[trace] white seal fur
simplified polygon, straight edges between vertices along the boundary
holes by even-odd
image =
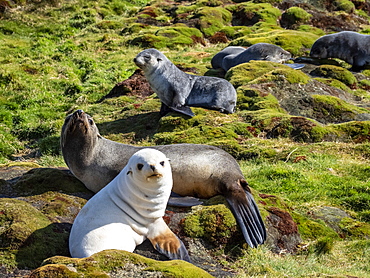
[[[167,226],[163,218],[172,187],[172,174],[169,161],[163,153],[154,149],[144,148],[135,153],[129,160],[125,168],[105,187],[90,199],[81,210],[74,221],[70,235],[69,246],[72,257],[83,258],[103,250],[112,249],[125,250],[131,252],[148,237],[155,249],[171,259],[181,259],[190,261],[186,248]]]

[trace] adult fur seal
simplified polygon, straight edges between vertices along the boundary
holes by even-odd
[[[179,69],[162,53],[155,49],[146,49],[138,54],[134,60],[135,64],[143,70],[145,76],[154,92],[156,92],[162,103],[161,111],[161,115],[165,115],[169,109],[183,113],[189,116],[194,115],[189,106],[196,107],[201,107],[219,111],[225,113],[233,113],[236,105],[237,95],[234,87],[226,80],[215,77],[193,75],[185,73]]]
[[[272,44],[266,43],[258,43],[253,45],[241,52],[235,54],[231,54],[224,57],[222,61],[222,68],[226,71],[235,66],[244,63],[248,62],[251,60],[263,60],[281,63],[291,58],[291,54],[287,51],[278,46]]]
[[[190,261],[188,253],[184,245],[168,227],[163,219],[167,203],[172,187],[172,177],[170,163],[164,154],[154,149],[141,149],[132,156],[125,167],[112,181],[89,200],[76,217],[72,226],[69,241],[70,252],[73,257],[81,258],[90,256],[102,250],[113,249],[125,250],[131,252],[148,237],[156,250],[172,259],[179,259]]]
[[[237,46],[228,46],[216,54],[211,60],[211,62],[212,68],[217,69],[222,68],[222,62],[224,58],[225,57],[229,55],[239,54],[241,52],[245,51],[246,49],[245,47]]]
[[[352,70],[360,70],[362,67],[370,65],[370,35],[358,34],[360,33],[349,31],[344,31],[340,32],[323,36],[316,40],[312,47],[310,52],[310,56],[314,58],[337,58],[341,59],[345,61],[353,66]]]
[[[266,238],[266,231],[258,209],[250,190],[237,162],[231,155],[219,148],[207,145],[187,144],[176,144],[151,147],[162,152],[170,159],[173,179],[173,192],[183,196],[192,196],[202,198],[208,198],[218,195],[223,195],[227,200],[248,244],[253,247],[263,243]],[[91,116],[79,109],[66,117],[61,134],[61,147],[64,159],[69,168],[76,177],[84,183],[86,187],[95,192],[99,191],[113,179],[125,166],[130,157],[141,148],[116,142],[103,138],[100,134]]]

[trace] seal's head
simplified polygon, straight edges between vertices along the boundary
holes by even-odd
[[[317,58],[321,59],[323,58],[327,58],[327,50],[325,46],[324,45],[320,46],[319,43],[315,43],[311,49],[310,52],[310,56],[313,58]]]
[[[264,60],[280,63],[282,63],[290,59],[291,59],[291,53],[276,45],[271,44],[267,43],[258,43],[254,45],[249,48],[255,48],[257,52],[261,55],[261,59]]]
[[[88,143],[93,144],[100,136],[98,129],[92,117],[86,113],[82,110],[78,110],[73,113],[67,116],[64,123],[62,127],[61,138],[61,142],[62,150],[70,142],[68,141],[73,141],[73,145],[77,146],[79,141],[82,144]]]
[[[143,187],[142,189],[143,191],[152,189],[156,190],[160,187],[163,186],[172,188],[172,175],[170,163],[168,158],[161,152],[157,150],[149,148],[144,148],[134,154],[129,160],[126,167],[127,171],[126,173],[128,177],[127,178],[135,181],[135,184]]]
[[[334,45],[333,42],[332,36],[327,35],[327,36],[320,37],[319,39],[315,41],[315,42],[312,46],[310,52],[310,57],[322,59],[329,58],[330,53],[329,53],[331,48],[335,48],[338,47]]]
[[[141,51],[134,59],[134,63],[146,73],[159,68],[168,60],[165,55],[164,55],[159,51],[156,49],[152,48]]]

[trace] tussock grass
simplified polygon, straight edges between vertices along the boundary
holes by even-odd
[[[328,254],[319,255],[313,252],[307,250],[298,255],[274,254],[262,247],[255,249],[249,249],[245,258],[235,263],[238,268],[245,272],[237,277],[265,277],[267,278],[272,277],[276,278],[285,277],[359,277],[370,277],[369,266],[368,261],[370,257],[370,245],[368,241],[360,240],[349,242],[337,242],[333,247],[332,251]]]
[[[251,160],[242,161],[240,165],[251,186],[262,193],[271,194],[276,194],[291,201],[298,208],[302,203],[309,206],[320,203],[322,205],[336,206],[361,214],[365,219],[370,206],[370,167],[365,154],[358,150],[358,145],[349,143],[329,143],[307,144],[290,143],[282,140],[254,140],[254,144],[264,145],[265,149],[271,148],[277,150],[277,155],[272,158],[261,157]]]

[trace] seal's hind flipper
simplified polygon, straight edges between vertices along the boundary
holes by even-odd
[[[170,106],[170,109],[176,112],[178,112],[188,116],[193,117],[194,115],[194,114],[191,109],[190,107],[186,106],[176,107]]]
[[[161,223],[156,223],[153,231],[149,232],[148,237],[152,244],[155,249],[160,253],[166,256],[170,259],[173,260],[177,259],[186,261],[191,263],[191,260],[187,250],[183,243],[168,227],[161,217]],[[155,234],[154,237],[150,234]]]
[[[239,194],[232,195],[225,197],[240,227],[244,237],[248,245],[254,248],[258,246],[259,244],[263,244],[266,239],[266,230],[264,224],[260,215],[259,210],[251,193],[244,189],[245,193],[245,197],[243,197]]]

